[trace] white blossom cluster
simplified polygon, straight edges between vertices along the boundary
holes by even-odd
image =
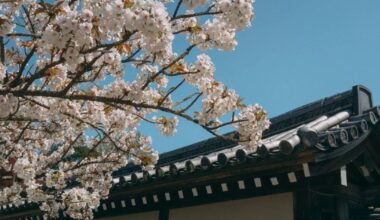
[[[14,112],[17,107],[18,102],[17,98],[10,94],[11,95],[0,96],[0,118],[5,118],[9,116]]]
[[[13,31],[13,29],[17,26],[12,22],[13,16],[16,12],[17,13],[22,4],[30,2],[31,1],[25,0],[15,0],[11,1],[7,1],[9,2],[6,4],[0,4],[0,36],[4,35]]]
[[[100,200],[108,198],[112,182],[112,173],[132,162],[144,169],[152,169],[159,159],[158,152],[153,149],[151,137],[143,135],[140,125],[144,123],[154,124],[163,135],[170,136],[176,134],[179,118],[199,125],[212,134],[218,134],[219,128],[232,125],[236,128],[240,138],[233,140],[253,150],[260,144],[262,133],[269,125],[267,114],[260,106],[247,106],[242,103],[242,98],[232,89],[215,79],[215,66],[207,53],[207,49],[232,50],[237,46],[236,33],[250,25],[254,16],[252,0],[80,0],[39,1],[35,0],[15,0],[0,2],[0,44],[4,45],[4,50],[0,50],[0,175],[8,177],[0,182],[0,205],[11,203],[18,206],[26,202],[37,203],[48,218],[57,218],[61,210],[73,219],[93,219],[92,210],[99,206]],[[194,91],[187,96],[178,98],[178,91],[184,84]],[[200,50],[201,54],[195,54],[195,62],[189,56]]]
[[[204,4],[207,3],[208,0],[185,0],[183,1],[186,6],[190,9],[192,9]]]
[[[252,3],[253,5],[254,0],[217,0],[215,5],[216,9],[225,12],[219,16],[220,20],[224,21],[227,25],[229,27],[240,30],[244,28],[249,25],[251,21],[254,16],[253,8]]]
[[[0,202],[4,204],[11,203],[17,206],[21,205],[23,201],[19,193],[22,189],[22,186],[19,184],[14,184],[10,187],[7,187],[0,191]]]
[[[0,15],[0,35],[3,35],[10,32],[14,29],[15,25],[14,26],[10,20],[9,22],[9,20],[6,16],[2,15],[1,17]]]
[[[57,171],[51,171],[46,174],[46,186],[50,188],[61,189],[65,187],[66,186],[66,182],[64,176],[65,178],[65,173],[61,170]]]
[[[13,169],[14,171],[17,175],[17,177],[22,179],[28,182],[29,181],[31,181],[35,176],[35,170],[28,158],[19,158],[14,165]]]
[[[178,122],[178,118],[176,117],[169,118],[165,117],[161,117],[159,118],[153,117],[153,119],[157,124],[161,133],[167,136],[170,136],[176,133],[176,129]]]
[[[1,62],[0,64],[0,78],[1,82],[0,80],[0,86],[1,86],[2,86],[4,77],[6,76],[6,71],[5,67]],[[1,87],[0,88],[3,88]]]
[[[256,150],[257,146],[261,145],[262,131],[270,127],[270,123],[267,119],[267,114],[263,108],[259,104],[254,106],[249,106],[243,109],[239,114],[238,120],[245,120],[236,124],[235,125],[236,129],[240,136],[240,140],[242,140],[242,144],[252,150]]]
[[[72,188],[63,193],[62,198],[67,209],[67,213],[73,218],[78,219],[87,219],[92,218],[92,209],[93,209],[99,206],[99,204],[100,196],[95,192],[96,193],[91,193],[88,191],[82,188]]]

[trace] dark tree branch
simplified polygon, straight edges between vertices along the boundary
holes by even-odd
[[[26,90],[28,91],[18,90],[13,91],[5,90],[0,90],[0,95],[12,94],[15,96],[22,97],[26,96],[39,97],[37,96],[43,97],[60,98],[70,100],[92,101],[104,103],[106,104],[113,103],[132,106],[136,108],[140,108],[153,109],[160,110],[160,111],[173,114],[199,125],[207,131],[215,136],[223,138],[227,140],[238,141],[234,139],[228,138],[218,134],[205,125],[200,124],[197,120],[188,115],[184,113],[186,111],[198,100],[202,93],[199,93],[197,97],[185,108],[181,110],[175,110],[167,107],[142,103],[136,103],[130,100],[127,100],[116,98],[100,96],[80,95],[64,95],[58,92],[50,91],[32,91]],[[68,114],[63,114],[77,119],[87,124],[89,124],[78,117]],[[108,133],[103,131],[105,135]],[[95,129],[97,127],[93,125]],[[241,142],[243,140],[238,140]]]
[[[184,79],[174,87],[171,88],[168,92],[162,99],[159,103],[158,101],[158,106],[161,106],[171,94],[177,90],[185,81],[185,79]]]
[[[25,81],[26,85],[23,88],[23,90],[27,90],[31,84],[33,84],[34,81],[41,78],[45,76],[47,70],[56,66],[63,63],[65,59],[61,58],[57,61],[51,62],[52,63],[48,64],[40,70],[38,71],[34,74],[33,75],[22,80],[24,84]]]
[[[5,49],[4,40],[3,36],[0,36],[0,62],[3,64],[5,64]]]
[[[184,0],[179,0],[179,2],[178,2],[172,17],[175,18],[177,15],[180,7],[183,1]]]
[[[182,109],[177,112],[182,113],[184,113],[185,112],[193,106],[196,102],[202,95],[202,93],[199,93],[193,100],[189,105]]]
[[[135,55],[137,55],[141,50],[141,48],[138,49],[130,55],[125,59],[120,62],[125,63],[126,63],[131,61]]]
[[[36,47],[33,47],[31,51],[28,54],[21,65],[21,66],[18,73],[17,74],[16,78],[10,83],[10,87],[14,88],[15,87],[19,85],[20,85],[20,80],[24,71],[25,67],[26,67],[30,60],[33,56],[36,50]]]
[[[25,13],[29,23],[30,24],[32,33],[35,34],[35,30],[34,25],[31,20],[30,14],[27,8],[23,5],[22,7],[24,11],[24,13]]]
[[[101,53],[101,54],[95,57],[79,71],[78,72],[75,76],[65,88],[61,91],[59,91],[63,94],[66,94],[70,89],[71,87],[75,85],[82,75],[87,71],[92,69],[92,65],[102,56],[103,56],[104,53]]]
[[[196,17],[210,15],[214,15],[224,13],[220,11],[218,11],[212,12],[211,9],[216,5],[213,5],[209,6],[207,10],[203,12],[201,12],[190,14],[186,14],[175,16],[172,17],[171,21],[178,19],[183,19],[185,18]]]
[[[190,28],[185,28],[187,29],[178,30],[180,31],[173,32],[173,34],[177,34],[187,32],[191,30]]]
[[[128,41],[133,34],[137,32],[138,31],[135,31],[131,32],[126,32],[124,37],[120,40],[115,42],[103,44],[100,44],[92,48],[85,50],[81,51],[82,55],[83,54],[91,53],[103,48],[108,49],[110,49],[119,45],[123,44]]]
[[[182,72],[172,73],[168,73],[164,72],[163,74],[167,76],[178,76],[185,75],[196,74],[200,72],[198,71],[191,71],[187,72]]]
[[[65,172],[71,170],[75,169],[80,165],[82,161],[88,158],[96,149],[107,137],[108,136],[105,136],[103,137],[94,145],[92,147],[87,153],[86,155],[79,159],[77,163],[73,167],[68,170],[65,170]]]
[[[228,122],[223,123],[217,126],[211,127],[209,127],[209,129],[214,130],[218,129],[225,126],[233,124],[243,122],[248,120],[246,119],[242,120],[244,119],[240,120],[232,120]]]
[[[174,20],[187,18],[196,17],[210,15],[214,15],[223,13],[220,11],[216,11],[218,12],[201,12],[192,14],[188,14],[180,15],[174,18],[172,18],[172,22]]]
[[[70,144],[67,148],[65,151],[64,149],[64,151],[61,158],[56,162],[52,165],[50,165],[48,164],[45,169],[47,169],[49,166],[54,167],[58,165],[64,158],[70,150],[76,143],[83,134],[84,133],[79,133],[76,137]]]
[[[179,61],[189,54],[191,51],[196,45],[197,44],[192,44],[194,45],[191,45],[179,56],[170,63],[169,64],[165,66],[160,70],[148,79],[146,83],[143,85],[141,89],[143,90],[161,74],[165,72],[166,70],[170,68]]]
[[[24,33],[10,33],[5,35],[8,37],[28,37],[37,38],[41,38],[41,35],[34,34]]]
[[[15,144],[17,144],[21,139],[23,135],[29,126],[31,125],[32,121],[29,121],[26,125],[21,131],[20,133],[14,141]]]

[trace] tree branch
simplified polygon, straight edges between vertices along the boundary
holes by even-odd
[[[128,41],[133,34],[137,32],[138,31],[134,31],[132,32],[126,32],[124,37],[120,40],[115,42],[103,44],[100,44],[92,48],[82,51],[80,52],[83,54],[91,53],[97,51],[99,49],[105,48],[106,49],[110,49],[114,47],[122,44]]]
[[[171,88],[168,92],[162,99],[159,103],[158,101],[158,106],[161,106],[171,94],[177,90],[185,81],[185,79],[184,79],[174,87]]]
[[[130,55],[125,59],[120,62],[125,63],[126,63],[132,60],[133,57],[138,54],[141,50],[141,48],[138,49]]]
[[[27,9],[24,5],[22,7],[24,11],[24,13],[25,13],[29,23],[30,23],[32,33],[35,34],[35,30],[34,25],[31,20],[29,11]]]
[[[20,85],[20,80],[25,68],[29,62],[30,60],[33,56],[36,50],[36,47],[33,47],[31,51],[28,53],[27,57],[26,57],[21,65],[21,66],[15,79],[10,83],[10,87],[13,88],[19,85]]]
[[[196,44],[192,44],[179,56],[170,63],[169,64],[165,66],[155,74],[147,80],[147,82],[142,86],[141,90],[143,90],[161,74],[164,72],[176,63],[182,59],[190,53],[192,49],[196,46]]]
[[[184,112],[190,108],[196,101],[200,97],[202,93],[201,93],[185,108],[181,110],[175,110],[167,107],[142,103],[136,103],[130,100],[127,100],[109,97],[101,96],[79,95],[62,95],[61,93],[52,91],[32,91],[26,90],[28,91],[18,90],[13,91],[5,90],[0,90],[0,95],[12,94],[15,96],[26,96],[59,98],[70,100],[75,100],[90,101],[99,102],[107,104],[112,103],[128,105],[137,108],[155,109],[164,112],[173,114],[199,125],[207,131],[215,136],[223,138],[226,138],[222,136],[224,135],[220,135],[210,129],[206,126],[201,124],[197,120],[186,114]],[[80,119],[78,117],[71,115],[67,115],[75,118]],[[226,140],[232,140],[227,138]],[[238,141],[237,139],[232,141]]]
[[[0,36],[0,62],[3,64],[5,64],[5,49],[4,40],[3,36]]]
[[[27,90],[32,83],[36,80],[45,76],[46,71],[51,68],[58,65],[63,63],[64,62],[64,58],[60,58],[58,61],[54,61],[49,64],[48,64],[43,68],[31,76],[22,80],[22,83],[26,82],[26,84],[23,88],[23,90]]]
[[[185,112],[193,106],[196,102],[202,95],[204,93],[199,93],[188,106],[178,111],[178,112],[183,113]]]
[[[183,1],[184,0],[179,0],[179,2],[178,2],[172,17],[174,17],[172,18],[176,17],[180,7]]]
[[[5,35],[8,37],[28,37],[37,38],[41,38],[41,35],[34,34],[24,33],[10,33]]]
[[[210,5],[212,6],[209,6],[207,10],[203,12],[194,13],[192,14],[185,14],[177,16],[173,16],[171,20],[172,21],[179,19],[194,17],[196,17],[208,15],[214,15],[224,13],[220,11],[212,12],[211,13],[211,9],[215,6],[214,5]]]

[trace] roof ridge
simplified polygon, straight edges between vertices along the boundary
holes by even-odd
[[[363,86],[357,85],[350,90],[327,97],[318,100],[301,106],[272,118],[270,120],[272,124],[269,129],[264,132],[263,139],[297,127],[303,124],[308,123],[324,115],[329,116],[333,115],[341,111],[349,110],[354,113],[358,114],[357,109],[365,110],[372,108],[372,101],[371,92]],[[177,149],[160,154],[160,158],[157,164],[159,166],[165,165],[169,163],[173,163],[188,158],[195,157],[207,154],[236,146],[238,144],[231,141],[227,141],[219,137],[213,137]],[[138,166],[130,165],[115,172],[115,175],[129,171],[136,171],[140,169]],[[236,132],[231,132],[224,134],[227,135],[233,134]],[[357,106],[360,105],[366,105],[366,104],[370,106]],[[367,99],[370,101],[363,101],[366,100]]]

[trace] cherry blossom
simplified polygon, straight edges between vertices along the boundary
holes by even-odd
[[[177,117],[169,118],[165,117],[161,117],[159,118],[153,117],[153,119],[159,128],[160,132],[165,135],[168,136],[169,136],[173,135],[176,131],[176,127],[178,123],[178,121]]]
[[[18,206],[28,202],[38,204],[48,218],[57,218],[60,211],[75,219],[93,219],[92,210],[98,207],[102,199],[107,199],[113,183],[113,172],[133,163],[144,169],[153,169],[159,158],[159,154],[153,147],[153,139],[141,129],[141,124],[150,124],[166,137],[176,134],[179,121],[194,123],[212,135],[233,141],[253,150],[261,143],[262,132],[269,127],[268,115],[260,105],[245,105],[242,98],[235,91],[216,79],[217,68],[207,53],[211,48],[226,51],[234,50],[237,46],[236,33],[250,26],[254,17],[253,0],[62,0],[53,1],[15,0],[0,2],[0,171],[3,178],[0,182],[0,205],[12,204]],[[225,137],[219,130],[225,127],[235,128],[239,138]],[[186,97],[179,97],[178,92],[184,85],[191,92]],[[178,40],[185,49],[177,47]]]

